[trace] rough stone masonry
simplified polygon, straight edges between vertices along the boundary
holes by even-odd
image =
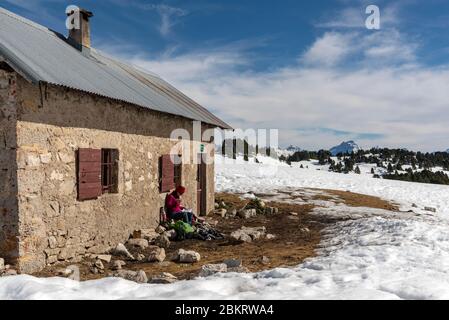
[[[31,84],[4,65],[0,70],[0,256],[17,265],[21,273],[32,273],[52,264],[63,261],[78,262],[88,253],[101,254],[127,240],[130,234],[137,229],[156,227],[159,220],[159,212],[166,194],[161,194],[159,188],[159,158],[165,154],[169,154],[178,141],[169,139],[172,130],[182,128],[192,133],[192,122],[184,118],[156,112],[113,100],[58,86]],[[95,201],[77,201],[77,182],[76,151],[81,148],[106,148],[119,150],[118,193],[104,195]],[[187,163],[182,165],[182,181],[188,191],[184,198],[185,205],[197,210],[197,164]],[[214,165],[207,165],[207,212],[214,210]],[[179,147],[178,153],[183,154],[187,152],[185,145]],[[202,142],[208,148],[213,149],[213,144]],[[196,148],[201,143],[195,142]]]

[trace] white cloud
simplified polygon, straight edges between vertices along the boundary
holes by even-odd
[[[174,7],[169,6],[164,4],[150,4],[148,5],[144,5],[144,9],[155,10],[160,14],[161,22],[159,27],[159,31],[162,36],[166,37],[171,35],[172,29],[179,21],[179,17],[187,16],[188,12],[185,10],[180,8]]]
[[[404,147],[429,151],[448,149],[449,115],[447,108],[449,93],[446,87],[449,82],[449,68],[444,67],[436,68],[425,67],[416,63],[415,51],[417,46],[404,41],[404,36],[394,30],[375,33],[352,34],[326,33],[311,46],[309,51],[305,52],[297,64],[275,70],[262,72],[247,71],[240,72],[242,65],[251,71],[251,60],[244,51],[234,50],[195,52],[179,56],[147,59],[140,56],[126,56],[130,62],[157,73],[235,127],[248,128],[280,128],[280,142],[284,145],[295,144],[308,149],[328,148],[344,140],[356,137],[358,143],[365,147],[375,146]],[[335,131],[352,132],[347,134],[336,134]],[[332,53],[327,56],[326,49]]]
[[[350,34],[344,34],[332,32],[326,34],[315,42],[310,49],[306,52],[302,58],[303,62],[308,65],[318,65],[331,66],[335,65],[339,63],[350,54],[351,49],[352,35]]]
[[[363,4],[359,1],[351,5],[351,6],[335,12],[321,21],[315,24],[316,27],[323,28],[337,29],[344,28],[364,28],[366,27],[365,23],[368,16],[366,10],[368,3]],[[397,26],[400,22],[400,18],[398,13],[400,4],[399,1],[388,5],[378,5],[381,15],[381,28],[388,28]]]

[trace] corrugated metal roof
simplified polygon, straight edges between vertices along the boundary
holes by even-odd
[[[153,110],[180,116],[214,125],[224,129],[232,129],[231,127],[156,75],[144,72],[106,56],[94,49],[87,55],[76,49],[67,42],[63,36],[31,21],[0,8],[0,54],[15,70],[34,83],[44,82],[76,89],[114,99],[130,103]]]

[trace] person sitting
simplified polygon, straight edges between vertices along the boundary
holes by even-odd
[[[181,205],[181,196],[186,192],[186,188],[182,186],[179,186],[171,193],[166,197],[165,205],[167,213],[168,218],[174,220],[181,220],[191,225],[192,225],[194,216],[192,211],[187,209]]]

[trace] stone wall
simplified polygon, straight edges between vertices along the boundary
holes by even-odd
[[[18,256],[18,244],[17,240],[18,232],[18,215],[17,192],[17,177],[16,156],[16,121],[17,117],[16,110],[16,75],[10,70],[5,69],[4,66],[0,70],[0,257],[6,258],[8,262],[13,263]]]
[[[102,253],[126,240],[133,230],[158,226],[159,212],[166,195],[159,192],[159,156],[170,154],[177,141],[168,139],[173,129],[183,128],[192,133],[192,122],[180,117],[167,115],[69,89],[55,86],[34,86],[18,76],[17,162],[19,223],[19,268],[21,272],[30,273],[41,269],[45,266],[60,261],[77,262],[89,253]],[[76,151],[80,148],[105,148],[118,149],[120,154],[119,169],[119,194],[105,195],[96,200],[77,202],[76,169]],[[183,165],[183,182],[188,191],[184,198],[185,205],[196,210],[197,165],[190,163]],[[208,169],[208,211],[214,210],[214,187],[213,164]],[[182,143],[177,149],[179,153],[186,155],[191,144]],[[198,148],[200,143],[194,143],[194,148]],[[214,149],[209,143],[208,148]]]

